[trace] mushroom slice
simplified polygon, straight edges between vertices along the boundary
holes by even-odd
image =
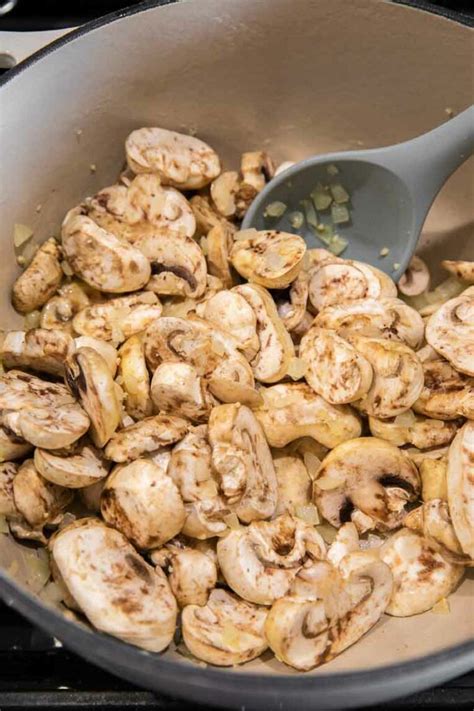
[[[257,354],[251,362],[253,373],[256,379],[264,383],[272,383],[276,382],[286,375],[291,358],[295,355],[294,345],[279,316],[272,298],[268,291],[255,284],[244,284],[233,288],[232,292],[238,294],[244,298],[254,311],[257,323],[257,333],[259,340],[259,349]]]
[[[115,298],[100,304],[94,304],[81,310],[75,317],[73,321],[74,330],[81,335],[95,338],[105,341],[112,341],[117,344],[144,330],[162,314],[162,307],[156,295],[147,291],[127,296]]]
[[[108,478],[101,495],[101,512],[105,521],[119,530],[138,548],[143,549],[156,548],[172,538],[181,531],[185,518],[185,511],[183,501],[175,484],[162,467],[147,459],[138,459],[129,464],[117,466]]]
[[[0,464],[0,516],[14,516],[17,512],[13,496],[13,482],[18,470],[18,465],[12,462],[4,462]]]
[[[230,255],[231,262],[238,273],[249,281],[268,288],[279,289],[288,287],[294,280],[302,268],[307,245],[299,235],[273,230],[258,231],[254,229],[248,229],[237,233]]]
[[[367,298],[338,304],[324,308],[317,316],[314,322],[315,326],[336,330],[338,334],[344,337],[353,333],[360,333],[364,335],[382,337],[390,340],[401,341],[415,350],[421,345],[424,335],[424,323],[419,313],[399,299],[393,298],[371,299]]]
[[[105,478],[109,469],[109,462],[105,461],[101,453],[91,445],[86,443],[71,454],[67,455],[36,448],[34,458],[35,465],[38,471],[47,481],[64,487],[73,489],[85,487]]]
[[[196,223],[193,212],[186,198],[178,191],[170,187],[161,187],[159,176],[150,174],[137,175],[129,185],[115,185],[105,188],[92,198],[88,198],[83,205],[84,213],[105,230],[134,244],[138,238],[156,236],[171,233],[193,236],[196,227]]]
[[[125,147],[128,164],[132,171],[138,174],[145,173],[156,173],[163,184],[173,186],[180,189],[201,189],[219,175],[221,169],[219,157],[211,147],[201,140],[195,137],[156,127],[138,129],[132,132],[126,140]]]
[[[31,459],[24,462],[19,468],[13,482],[13,496],[16,509],[33,529],[42,529],[44,525],[58,523],[58,518],[71,502],[73,496],[72,492],[43,478],[36,468],[34,461]]]
[[[21,371],[12,370],[0,378],[0,425],[8,432],[35,446],[50,449],[58,449],[70,445],[84,435],[90,425],[89,418],[64,385],[45,381]]]
[[[153,404],[150,395],[150,376],[146,364],[143,340],[141,336],[136,335],[129,338],[121,347],[119,353],[120,358],[119,373],[120,383],[125,395],[124,407],[128,415],[138,420],[145,418],[151,415],[153,410]]]
[[[413,256],[409,263],[407,268],[403,275],[400,278],[398,284],[398,288],[401,293],[410,296],[416,296],[429,289],[430,279],[430,274],[426,264],[419,256]]]
[[[234,337],[237,347],[250,362],[257,355],[260,345],[257,329],[257,319],[253,309],[244,297],[234,291],[222,290],[205,300],[197,309],[198,315],[220,328],[228,332]]]
[[[449,510],[456,535],[465,554],[474,560],[474,421],[468,421],[457,434],[450,447],[448,456],[447,485]]]
[[[422,483],[422,500],[425,502],[438,498],[444,501],[448,500],[447,485],[447,458],[441,455],[438,459],[427,457],[418,462],[414,460],[418,467]],[[409,453],[409,456],[413,457],[413,454]],[[437,451],[431,450],[430,453]]]
[[[119,293],[136,291],[144,287],[150,278],[151,270],[149,262],[143,254],[137,249],[96,224],[92,219],[82,214],[82,207],[72,209],[66,216],[62,226],[62,244],[64,253],[74,273],[91,286],[104,292],[111,293]]]
[[[452,260],[443,260],[440,265],[458,279],[466,282],[470,284],[474,283],[474,261]]]
[[[100,514],[100,498],[107,479],[104,478],[79,490],[79,495],[87,510],[97,514]]]
[[[351,260],[332,259],[322,260],[310,269],[309,292],[309,300],[317,312],[329,306],[333,306],[342,302],[368,298],[377,299],[383,297],[396,297],[397,291],[395,283],[385,274],[376,268],[363,263]]]
[[[345,441],[361,435],[361,425],[359,417],[349,406],[339,405],[331,405],[304,383],[282,383],[259,390],[263,398],[263,405],[253,412],[263,428],[266,437],[271,447],[283,447],[300,437],[310,437],[328,448],[332,448]]]
[[[70,389],[80,400],[91,421],[91,435],[95,445],[100,448],[106,444],[119,425],[121,414],[121,404],[119,400],[116,387],[109,369],[105,360],[96,350],[88,347],[81,347],[66,363],[66,381]]]
[[[277,304],[278,313],[286,329],[290,332],[297,330],[302,324],[306,315],[306,308],[308,299],[309,281],[308,275],[305,270],[301,270],[289,288],[288,300],[282,299],[277,295],[275,295],[275,300]],[[311,315],[311,323],[313,318]]]
[[[247,185],[253,187],[256,193],[260,192],[275,174],[275,166],[270,156],[265,151],[254,151],[252,152],[244,152],[241,157],[240,171],[242,176],[242,181],[243,185]]]
[[[213,407],[209,417],[208,434],[212,452],[212,463],[219,476],[220,491],[229,508],[235,512],[241,521],[248,522],[269,517],[274,513],[277,501],[277,482],[270,450],[261,427],[251,410],[247,407],[238,403]]]
[[[63,273],[60,263],[60,248],[52,237],[40,246],[29,265],[14,283],[12,293],[12,302],[15,309],[22,313],[28,313],[43,306],[55,293],[60,285],[63,278]]]
[[[268,646],[264,633],[264,626],[267,613],[266,609],[239,599],[237,596],[222,589],[216,589],[211,592],[206,606],[190,605],[184,608],[182,615],[182,631],[185,645],[194,656],[208,663],[219,666],[230,666],[247,662],[259,656]]]
[[[22,459],[29,454],[32,449],[32,445],[4,426],[0,425],[0,465],[4,462],[10,462],[18,459]]]
[[[298,519],[288,515],[283,515],[271,521],[255,521],[245,528],[233,530],[216,544],[219,565],[226,582],[230,588],[244,599],[259,604],[270,605],[277,599],[286,594],[295,576],[307,561],[325,559],[326,549],[324,541],[314,527]]]
[[[304,520],[304,515],[317,514],[317,510],[312,505],[312,483],[306,467],[302,460],[296,456],[292,456],[284,450],[276,450],[273,454],[273,460],[277,482],[277,505],[273,516],[278,516],[287,513],[298,516]]]
[[[190,200],[190,205],[196,221],[196,232],[194,237],[199,237],[207,234],[215,227],[221,225],[232,235],[236,232],[237,228],[230,222],[217,213],[211,205],[207,197],[200,195],[195,195]]]
[[[463,565],[474,565],[474,560],[468,556],[464,554],[454,529],[447,502],[440,499],[434,499],[424,503],[409,513],[404,520],[404,526],[421,534],[428,539],[433,546],[442,554],[445,559],[452,563]]]
[[[41,328],[46,329],[64,330],[68,332],[72,332],[72,320],[77,313],[88,306],[91,300],[85,288],[79,283],[72,281],[59,288],[58,294],[49,299],[45,304],[42,310],[40,324]]]
[[[335,405],[353,402],[361,398],[367,393],[371,386],[373,378],[373,370],[368,360],[357,352],[353,346],[333,331],[313,326],[303,337],[300,344],[299,357],[307,363],[305,378],[310,386],[328,402]]]
[[[159,568],[155,569],[144,561],[121,533],[108,527],[97,519],[81,519],[80,521],[65,528],[55,535],[50,545],[54,561],[69,591],[83,612],[95,628],[149,651],[158,652],[164,649],[171,641],[175,632],[177,605],[164,574]]]
[[[210,192],[213,203],[218,213],[224,217],[230,217],[236,215],[237,210],[236,201],[236,196],[239,190],[240,185],[239,174],[235,171],[225,171],[218,176],[211,184],[210,188]]]
[[[173,546],[171,541],[171,545],[167,544],[166,556],[170,569],[168,581],[180,608],[190,605],[203,606],[208,602],[209,595],[217,583],[217,563],[205,553],[189,547],[181,547]]]
[[[342,525],[337,531],[334,539],[329,547],[327,554],[327,559],[335,568],[339,568],[342,560],[348,555],[356,551],[360,550],[360,543],[358,530],[354,523],[349,522]]]
[[[371,338],[359,335],[348,336],[349,341],[361,356],[367,360],[372,367],[374,376],[370,388],[362,398],[358,401],[357,406],[360,410],[374,417],[387,418],[402,414],[414,404],[423,390],[423,368],[416,355],[409,347],[404,344],[379,338]]]
[[[352,520],[357,526],[357,522],[354,518],[355,509],[368,516],[367,527],[375,528],[382,531],[400,526],[404,517],[406,504],[417,499],[420,492],[420,481],[416,467],[405,453],[386,441],[372,437],[361,437],[341,444],[333,449],[324,459],[318,471],[313,490],[315,502],[321,514],[329,523],[338,528],[343,524]]]
[[[474,376],[474,286],[470,286],[456,298],[451,299],[444,304],[429,318],[426,328],[426,340],[438,353],[449,361],[457,370],[470,376]]]
[[[117,369],[118,361],[119,361],[117,349],[110,343],[100,339],[87,336],[81,336],[74,339],[74,342],[76,349],[87,347],[94,349],[103,357],[107,364],[111,373],[112,377],[115,377]]]
[[[222,282],[225,288],[231,288],[234,283],[234,278],[231,270],[229,256],[233,243],[233,230],[224,223],[219,223],[213,227],[208,233],[206,238],[207,248],[207,263],[209,273],[219,278]]]
[[[380,557],[390,568],[393,574],[394,584],[392,595],[386,611],[390,616],[405,617],[421,613],[431,608],[435,603],[449,595],[455,588],[462,577],[464,568],[446,561],[429,540],[416,532],[403,527],[391,536],[378,550]]]
[[[413,405],[414,411],[428,417],[445,420],[451,420],[463,417],[474,420],[474,378],[458,372],[450,363],[441,360],[423,362],[424,385],[419,397]]]
[[[189,423],[181,418],[168,415],[157,415],[143,420],[114,433],[105,448],[105,456],[115,462],[120,463],[130,462],[147,453],[155,451],[162,447],[170,445],[182,439],[189,427]]]
[[[427,418],[419,415],[415,415],[411,409],[393,418],[383,420],[373,417],[369,417],[369,425],[372,435],[386,440],[397,446],[402,446],[410,444],[420,449],[428,449],[449,444],[457,432],[458,423]]]
[[[157,367],[153,376],[151,384],[151,397],[158,410],[165,412],[172,412],[179,416],[187,418],[194,422],[207,421],[211,409],[217,402],[209,392],[205,381],[199,374],[196,368],[186,363],[174,362],[165,362]]]
[[[0,359],[7,368],[21,367],[49,373],[53,375],[60,376],[64,374],[64,362],[75,350],[73,338],[68,334],[60,330],[50,330],[38,328],[27,331],[8,331],[0,349]]]

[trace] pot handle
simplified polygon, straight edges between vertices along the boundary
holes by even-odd
[[[75,28],[62,28],[53,30],[24,32],[8,31],[0,31],[0,70],[4,70],[12,68],[22,61],[60,37],[72,31]]]

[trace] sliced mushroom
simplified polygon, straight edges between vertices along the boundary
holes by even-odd
[[[196,657],[208,663],[219,666],[230,666],[246,662],[259,656],[268,647],[264,634],[264,625],[267,612],[264,608],[249,603],[222,589],[216,589],[211,592],[206,606],[190,605],[184,608],[182,615],[182,629],[184,642],[191,653]]]
[[[211,408],[218,403],[208,390],[207,383],[199,374],[196,368],[186,363],[174,362],[164,362],[155,369],[151,384],[151,396],[154,404],[160,411],[169,412],[189,419],[193,422],[207,421]]]
[[[105,478],[109,470],[109,463],[103,459],[102,453],[86,442],[69,454],[65,454],[43,450],[39,448],[35,449],[34,461],[38,472],[48,481],[63,487],[75,489],[85,487]]]
[[[340,565],[342,560],[348,555],[356,551],[360,550],[360,543],[358,530],[354,523],[349,522],[343,524],[337,531],[336,535],[329,548],[327,554],[327,560],[337,569]]]
[[[150,292],[142,292],[132,295],[115,298],[100,304],[94,304],[80,311],[75,317],[73,321],[74,330],[81,335],[95,338],[106,341],[112,341],[117,344],[142,331],[162,314],[162,307],[156,295]]]
[[[100,512],[100,498],[106,481],[106,477],[94,483],[80,489],[79,492],[80,497],[87,510],[99,514]]]
[[[137,420],[141,420],[152,415],[153,405],[150,394],[150,376],[146,364],[143,338],[137,334],[125,340],[119,351],[120,360],[119,371],[120,383],[125,395],[124,407],[128,415]]]
[[[435,499],[440,499],[444,501],[448,501],[447,484],[447,458],[443,456],[437,459],[428,457],[418,463],[418,467],[422,483],[422,500],[426,502]]]
[[[101,512],[105,521],[119,530],[137,547],[141,549],[156,548],[172,538],[181,531],[185,518],[184,504],[175,484],[165,471],[152,461],[145,459],[138,459],[129,464],[117,466],[111,473],[101,494]]]
[[[129,185],[114,185],[103,189],[92,198],[88,198],[82,206],[85,214],[93,219],[99,226],[118,237],[122,237],[132,244],[141,238],[163,235],[170,233],[193,236],[196,228],[196,223],[192,209],[184,196],[174,188],[161,186],[159,176],[150,174],[137,175]]]
[[[240,171],[242,176],[242,183],[252,187],[257,193],[264,189],[266,184],[275,174],[275,167],[271,158],[268,154],[263,151],[255,151],[251,152],[246,152],[242,154],[241,159]]]
[[[413,256],[410,261],[406,270],[399,280],[398,287],[400,292],[408,296],[416,296],[429,289],[430,279],[430,274],[426,264],[419,256]]]
[[[286,329],[290,332],[294,331],[301,327],[307,313],[306,308],[308,299],[309,281],[308,275],[306,271],[302,269],[289,287],[288,300],[284,299],[280,299],[278,295],[274,297],[277,304],[278,313]],[[310,316],[310,324],[314,317]]]
[[[62,513],[71,502],[73,495],[71,491],[50,482],[41,476],[35,465],[34,461],[31,459],[24,462],[19,468],[13,482],[13,495],[15,506],[18,511],[32,528],[42,529],[44,525],[57,523]]]
[[[449,510],[455,532],[464,553],[474,560],[474,421],[468,421],[457,434],[450,447],[448,456],[447,485]]]
[[[257,332],[257,319],[253,309],[243,296],[234,291],[224,290],[218,292],[202,303],[197,310],[198,315],[231,334],[234,338],[237,346],[249,361],[255,357],[260,347],[259,338]]]
[[[279,289],[288,287],[294,280],[303,266],[303,262],[306,251],[306,244],[300,236],[275,230],[258,231],[250,229],[237,233],[230,255],[233,266],[241,276],[252,282],[268,288]]]
[[[177,605],[165,576],[159,568],[155,569],[144,561],[121,533],[108,527],[97,519],[82,519],[77,523],[60,530],[51,543],[51,552],[58,569],[69,591],[83,612],[95,628],[149,651],[156,652],[163,650],[171,641],[175,632]]]
[[[90,218],[82,214],[81,207],[72,209],[66,216],[62,226],[62,244],[64,253],[74,273],[91,286],[104,292],[111,293],[119,293],[136,291],[144,287],[150,278],[151,270],[149,262],[139,250],[100,227]]]
[[[13,482],[18,470],[18,465],[12,462],[4,462],[0,464],[0,516],[14,516],[17,512],[13,496]]]
[[[240,184],[239,174],[235,171],[225,171],[218,176],[211,184],[210,188],[210,192],[213,203],[218,213],[224,217],[230,217],[235,216],[237,211],[236,200],[236,196],[239,190]]]
[[[244,298],[254,311],[257,323],[257,333],[259,340],[259,349],[257,354],[251,362],[252,369],[256,379],[264,383],[274,383],[286,375],[289,363],[295,352],[293,343],[279,316],[272,298],[265,289],[255,284],[244,284],[233,288],[232,292],[238,294]]]
[[[0,378],[0,425],[9,432],[37,447],[52,449],[67,447],[84,435],[90,425],[89,418],[64,385],[45,381],[21,371],[12,370]]]
[[[361,437],[341,444],[333,449],[323,460],[314,483],[313,494],[317,506],[321,514],[329,523],[338,528],[343,524],[352,520],[358,526],[358,521],[354,519],[354,514],[357,509],[366,515],[367,527],[383,531],[393,529],[401,525],[407,503],[415,501],[420,493],[420,481],[416,467],[404,452],[386,441],[372,437]]]
[[[361,434],[361,424],[357,415],[347,406],[336,406],[330,404],[317,394],[305,383],[281,383],[259,390],[264,402],[263,406],[255,410],[255,415],[262,426],[269,444],[274,447],[282,447],[301,437],[311,437],[325,446],[331,448],[349,439],[357,437]]]
[[[287,513],[303,518],[302,513],[308,511],[312,504],[312,482],[305,465],[299,457],[290,455],[284,450],[276,450],[273,455],[273,460],[277,482],[277,505],[274,514],[276,516]]]
[[[172,591],[181,609],[188,605],[204,606],[208,601],[209,595],[217,583],[217,569],[216,562],[203,552],[189,547],[181,548],[168,544],[167,559],[170,568],[168,580]]]
[[[454,530],[447,502],[440,499],[432,499],[410,512],[404,519],[404,526],[421,534],[428,539],[433,546],[440,552],[447,561],[461,565],[473,565],[474,561],[465,555]]]
[[[459,296],[446,302],[429,318],[426,328],[426,340],[438,353],[449,361],[457,370],[470,376],[474,376],[474,287],[469,287]]]
[[[452,420],[462,416],[474,420],[474,378],[468,376],[455,370],[448,362],[441,360],[423,362],[424,385],[419,397],[413,405],[414,411],[428,417],[445,420]]]
[[[87,347],[94,349],[103,357],[107,364],[111,373],[112,377],[115,377],[119,360],[117,349],[109,342],[96,338],[88,336],[81,336],[74,339],[76,349]]]
[[[371,386],[373,378],[373,372],[372,367],[368,360],[357,351],[352,345],[332,331],[314,326],[303,336],[300,344],[299,357],[307,363],[305,378],[310,386],[327,401],[332,404],[344,404],[356,401],[366,395]]]
[[[383,420],[373,417],[369,417],[369,425],[372,435],[386,440],[397,446],[402,446],[410,444],[420,449],[426,449],[443,446],[449,444],[455,435],[458,428],[458,423],[426,418],[422,416],[414,414],[411,409],[393,418]]]
[[[464,281],[470,284],[474,283],[474,261],[452,260],[443,260],[441,263],[442,267],[459,279]]]
[[[384,298],[379,300],[366,298],[327,307],[318,314],[314,322],[315,326],[333,330],[343,337],[353,333],[360,333],[364,335],[380,337],[401,342],[416,350],[421,344],[424,336],[424,323],[419,313],[399,299],[393,298]]]
[[[42,310],[40,324],[41,328],[46,329],[62,330],[72,333],[72,319],[78,312],[88,306],[91,300],[86,290],[83,285],[75,281],[71,281],[60,287],[57,294],[48,300],[45,304]]]
[[[145,454],[155,451],[162,447],[170,445],[182,439],[189,427],[189,422],[180,418],[167,415],[156,415],[131,425],[114,433],[105,448],[106,457],[117,463],[131,462]]]
[[[431,608],[436,602],[446,597],[455,589],[461,578],[464,570],[462,566],[452,564],[445,560],[428,539],[417,533],[406,528],[402,528],[391,536],[379,549],[380,558],[390,567],[393,575],[394,583],[392,595],[388,606],[386,610],[387,614],[399,617],[405,617],[421,613]]]
[[[86,347],[81,347],[66,363],[66,381],[70,389],[80,400],[91,421],[91,436],[96,446],[100,448],[106,444],[119,425],[121,414],[121,405],[112,376],[105,360],[96,350]]]
[[[247,523],[254,520],[266,518],[272,515],[276,507],[277,487],[275,472],[270,450],[260,425],[250,409],[238,403],[214,407],[210,413],[208,434],[212,452],[212,463],[219,476],[220,491],[229,508],[236,513],[240,520]]]
[[[63,273],[60,263],[60,249],[55,240],[51,238],[41,245],[29,265],[14,283],[12,293],[12,302],[15,309],[22,313],[28,313],[43,306],[55,293],[60,285],[63,278]]]
[[[423,368],[416,355],[409,347],[404,344],[379,338],[371,338],[359,335],[348,336],[349,341],[361,356],[369,362],[373,371],[373,378],[371,386],[365,395],[358,401],[357,406],[360,410],[372,416],[382,418],[394,417],[403,413],[415,403],[423,390]]]
[[[206,238],[207,250],[207,255],[206,255],[209,274],[220,278],[225,288],[231,288],[234,283],[234,277],[231,270],[229,255],[233,244],[233,230],[224,223],[215,226],[209,231]]]
[[[206,236],[215,227],[221,225],[233,236],[237,228],[230,222],[217,213],[211,205],[207,197],[200,195],[196,195],[191,198],[190,203],[196,222],[196,230],[195,237]]]
[[[156,173],[160,178],[163,184],[173,186],[180,189],[198,189],[203,187],[220,174],[220,164],[219,157],[211,147],[196,137],[179,133],[161,128],[139,128],[132,132],[126,140],[125,147],[128,165],[136,173]]]
[[[27,331],[8,331],[0,349],[0,359],[7,368],[21,367],[49,373],[53,375],[60,376],[64,374],[64,362],[75,350],[74,340],[70,335],[60,330],[50,330],[38,328]]]
[[[343,302],[368,298],[375,299],[383,297],[396,297],[397,293],[396,285],[387,275],[374,267],[363,263],[351,260],[344,260],[332,257],[321,261],[310,269],[309,292],[309,300],[317,312],[329,306],[337,305]]]
[[[282,515],[272,521],[253,521],[248,527],[232,531],[218,542],[217,547],[218,562],[226,582],[230,588],[245,600],[264,605],[271,605],[274,601],[287,593],[294,578],[307,561],[324,559],[326,554],[325,543],[315,528],[298,519],[287,515]]]
[[[0,464],[21,459],[28,455],[32,449],[32,445],[4,426],[0,425]]]

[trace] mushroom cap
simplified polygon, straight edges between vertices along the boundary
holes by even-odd
[[[13,461],[24,458],[32,449],[32,445],[11,431],[0,424],[0,464]]]
[[[465,281],[470,284],[474,283],[474,261],[454,260],[443,260],[441,263],[442,267],[459,279]]]
[[[449,362],[441,360],[422,362],[424,381],[423,388],[418,398],[413,405],[414,412],[430,417],[445,420],[452,420],[463,416],[474,420],[474,378],[458,372]]]
[[[82,214],[80,206],[68,212],[62,226],[62,245],[64,253],[74,273],[91,286],[104,292],[113,293],[119,293],[135,291],[140,289],[148,282],[151,272],[150,264],[146,258],[139,250],[100,227],[90,218]]]
[[[41,528],[48,523],[54,523],[58,516],[65,510],[72,500],[72,492],[47,480],[41,476],[35,465],[34,461],[30,459],[25,461],[19,468],[13,481],[13,496],[16,509],[32,528]]]
[[[176,628],[177,606],[165,576],[159,568],[155,569],[144,561],[121,533],[105,525],[97,519],[82,519],[75,524],[63,529],[55,535],[51,545],[52,555],[67,588],[91,623],[99,630],[117,637],[129,643],[153,652],[162,651],[171,641]]]
[[[352,345],[333,331],[313,326],[301,339],[299,355],[308,365],[305,375],[305,379],[312,388],[328,402],[335,405],[346,404],[358,400],[366,394],[372,384],[373,376],[373,370],[368,360],[358,353]]]
[[[100,448],[106,444],[119,425],[121,414],[121,404],[118,399],[117,390],[109,368],[103,357],[94,349],[87,347],[81,347],[66,361],[66,382],[73,393],[77,395],[90,419],[91,425],[91,436],[96,446]]]
[[[211,592],[206,606],[190,605],[185,607],[182,613],[182,629],[184,642],[191,653],[200,660],[219,666],[229,666],[249,661],[260,655],[268,646],[264,634],[264,626],[267,613],[266,609],[240,599],[235,595],[222,589],[216,589]]]
[[[474,287],[470,286],[456,298],[451,299],[439,307],[429,319],[426,328],[426,340],[438,353],[449,361],[457,370],[470,376],[474,376]]]
[[[231,510],[235,511],[240,520],[248,522],[269,517],[274,513],[277,500],[277,482],[271,453],[260,424],[250,409],[237,403],[217,406],[213,408],[209,416],[208,435],[212,453],[212,464],[219,477],[219,488],[224,499]]]
[[[254,310],[244,297],[235,291],[227,290],[221,290],[209,298],[196,310],[199,316],[223,330],[228,331],[235,340],[237,347],[250,362],[257,355],[260,345],[257,329],[257,319]]]
[[[386,609],[387,614],[400,617],[405,617],[423,612],[431,608],[437,602],[451,593],[460,581],[464,571],[463,567],[448,562],[443,557],[433,546],[428,539],[417,533],[406,528],[402,528],[391,536],[378,550],[381,558],[391,569],[394,582],[393,590],[389,605]]]
[[[18,465],[12,462],[4,462],[0,464],[0,516],[11,516],[16,514],[17,512],[13,496],[13,481],[18,470]]]
[[[108,478],[101,495],[101,512],[105,521],[119,530],[137,547],[141,549],[156,548],[172,538],[181,531],[185,518],[184,504],[175,484],[165,471],[152,461],[145,459],[137,459],[133,463],[116,466]]]
[[[373,371],[373,378],[370,388],[357,404],[358,408],[369,415],[382,418],[394,417],[403,413],[413,405],[421,394],[423,387],[423,368],[416,355],[409,347],[404,344],[379,338],[371,338],[359,335],[348,336],[349,342],[353,345],[357,352],[369,362]]]
[[[282,447],[301,437],[311,437],[325,446],[330,448],[361,434],[361,425],[359,417],[348,405],[332,405],[314,391],[306,383],[282,383],[260,390],[264,404],[253,412],[263,428],[266,438],[272,447]]]
[[[169,415],[162,414],[149,417],[122,429],[114,433],[105,448],[105,456],[115,462],[120,463],[130,462],[141,457],[145,454],[172,444],[183,438],[189,427],[189,422],[181,418]]]
[[[86,442],[70,454],[64,454],[37,448],[34,455],[35,466],[40,474],[48,481],[66,488],[77,489],[93,484],[107,476],[109,469],[109,463],[104,460],[102,453]]]
[[[82,336],[89,336],[104,341],[113,341],[117,344],[144,330],[162,314],[162,306],[155,294],[148,292],[141,292],[136,294],[111,299],[103,303],[93,304],[81,310],[73,319],[73,329]]]
[[[374,437],[361,437],[343,443],[333,449],[323,460],[314,483],[313,493],[315,501],[322,516],[330,523],[338,528],[344,523],[350,521],[355,509],[359,509],[364,514],[372,519],[373,527],[383,531],[399,527],[403,519],[405,505],[419,496],[420,484],[417,468],[404,452],[388,442]]]
[[[170,586],[180,608],[190,605],[205,606],[210,594],[217,582],[217,569],[216,562],[203,552],[190,548],[173,552],[170,558],[171,566],[169,577]]]
[[[430,274],[426,264],[419,256],[413,256],[410,261],[407,268],[404,273],[400,278],[398,284],[398,288],[401,293],[410,296],[416,296],[427,290],[428,290],[430,282]]]
[[[464,553],[474,560],[474,421],[468,421],[458,432],[450,447],[448,457],[447,484],[449,511],[455,532]]]
[[[273,230],[258,231],[254,229],[239,231],[234,239],[230,255],[231,262],[238,273],[249,281],[268,288],[279,289],[288,287],[296,277],[303,266],[303,261],[306,250],[306,243],[299,235]]]
[[[50,330],[38,328],[27,331],[10,331],[6,333],[5,338],[0,348],[0,359],[7,368],[28,368],[33,370],[42,371],[61,377],[64,373],[64,362],[75,350],[74,340],[70,335],[60,330]]]
[[[125,147],[128,166],[136,173],[156,173],[164,185],[170,185],[180,189],[201,189],[219,175],[221,169],[219,158],[213,149],[201,140],[195,137],[156,127],[147,127],[134,130],[126,140]]]
[[[28,313],[43,306],[55,293],[60,285],[64,275],[60,263],[60,253],[59,246],[52,237],[42,244],[34,255],[29,265],[14,283],[12,291],[12,302],[15,309],[21,313]]]
[[[91,300],[86,290],[90,289],[87,285],[79,283],[76,281],[65,282],[58,290],[57,294],[48,299],[44,305],[41,313],[40,326],[44,329],[50,329],[63,330],[72,333],[72,319],[78,312],[90,304]]]

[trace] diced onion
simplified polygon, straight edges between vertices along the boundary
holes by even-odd
[[[319,222],[317,214],[313,203],[310,199],[301,200],[301,204],[304,210],[305,217],[307,222],[309,226],[316,228]]]
[[[330,476],[328,475],[317,478],[315,483],[322,491],[326,491],[335,489],[342,485],[345,481],[345,477],[341,474],[338,476],[334,475]]]
[[[331,207],[331,217],[334,224],[342,224],[346,223],[350,221],[350,216],[349,211],[345,205],[334,203]]]
[[[308,364],[302,359],[294,357],[290,359],[287,371],[287,374],[294,380],[298,380],[305,376],[303,375],[307,372]]]
[[[416,421],[415,413],[411,410],[409,410],[395,417],[394,424],[399,427],[410,427],[414,425]]]
[[[15,248],[19,248],[33,236],[33,230],[29,226],[22,224],[18,223],[14,225],[14,233],[13,240]]]
[[[330,193],[328,188],[320,183],[319,182],[311,192],[311,197],[314,203],[316,210],[321,211],[328,209],[331,204],[333,199]]]
[[[280,201],[274,201],[266,206],[263,213],[264,217],[276,218],[280,217],[286,212],[287,206],[286,204]]]
[[[335,203],[341,204],[349,202],[349,194],[340,183],[336,183],[330,186],[330,190]]]
[[[332,164],[329,164],[327,168],[327,174],[333,177],[339,174],[339,170],[336,165]]]
[[[0,534],[5,534],[9,533],[9,527],[6,519],[4,515],[0,515]]]
[[[435,614],[449,614],[450,612],[450,607],[447,598],[443,598],[437,602],[431,609],[431,611]]]
[[[40,327],[41,315],[40,311],[36,310],[31,312],[27,313],[24,319],[24,329],[27,331],[36,328]]]
[[[329,545],[335,540],[337,533],[338,529],[326,522],[317,525],[316,529],[320,534],[325,542]]]
[[[299,211],[294,211],[296,212],[291,213],[289,217],[289,221],[291,225],[294,229],[298,229],[302,227],[304,222],[304,217],[303,213]]]
[[[203,495],[203,497],[210,498],[214,498],[218,495],[218,491],[216,482],[212,479],[208,479],[208,480],[202,483],[199,488],[199,493]]]
[[[237,516],[233,511],[232,513],[228,514],[223,517],[223,519],[228,528],[232,530],[236,530],[241,528],[241,525],[239,520]]]
[[[316,479],[321,463],[320,459],[316,455],[311,452],[305,452],[303,456],[303,460],[306,468],[310,477],[313,481]]]
[[[312,503],[307,505],[301,505],[296,507],[295,512],[296,516],[307,523],[311,525],[316,525],[320,523],[319,513],[316,507]]]
[[[200,241],[200,246],[202,251],[205,256],[207,256],[208,252],[208,247],[207,238],[204,236],[203,236]]]
[[[65,260],[64,259],[61,263],[61,267],[63,272],[66,276],[72,276],[74,273],[69,263]]]
[[[348,245],[348,240],[344,238],[337,234],[335,234],[330,240],[327,245],[329,251],[337,256],[344,252]]]
[[[50,582],[40,591],[39,595],[40,599],[47,604],[55,606],[62,602],[64,595],[64,591],[54,582]]]

